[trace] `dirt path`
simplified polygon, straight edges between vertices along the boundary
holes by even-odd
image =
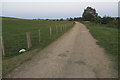
[[[97,45],[96,46],[96,41],[91,35],[84,25],[77,22],[76,23],[76,24],[70,31],[66,33],[57,40],[42,50],[39,54],[35,56],[30,60],[26,62],[14,70],[8,75],[5,77],[24,78],[112,78],[116,77],[116,72],[113,68],[110,61],[106,55],[104,54],[104,50]]]

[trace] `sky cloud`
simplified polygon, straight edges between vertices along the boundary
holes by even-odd
[[[116,2],[3,2],[2,7],[3,14],[1,15],[6,16],[13,16],[15,17],[28,18],[26,19],[31,18],[59,18],[76,17],[81,17],[84,10],[87,6],[91,6],[91,7],[95,8],[100,16],[104,16],[104,15],[116,17],[118,14],[118,3]]]
[[[119,2],[119,0],[1,0],[1,2]]]

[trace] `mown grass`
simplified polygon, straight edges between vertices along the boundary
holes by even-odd
[[[47,45],[52,41],[59,37],[61,35],[69,29],[74,25],[73,22],[67,21],[51,21],[35,20],[26,20],[22,19],[8,18],[3,18],[2,25],[3,25],[2,29],[4,41],[5,47],[5,53],[6,55],[4,56],[12,56],[17,55],[18,51],[23,48],[27,49],[28,51],[27,47],[26,32],[31,32],[31,36],[32,48],[38,48],[36,47],[42,48]],[[39,28],[41,32],[40,34],[41,42],[39,42],[39,34],[38,32]],[[49,28],[51,27],[52,29],[52,35],[50,38],[50,32]],[[63,30],[63,26],[67,27]]]
[[[115,69],[119,70],[118,69],[118,29],[116,28],[109,27],[108,25],[96,24],[95,26],[95,24],[83,22],[83,24],[85,24],[90,31],[94,38],[98,40],[97,43],[98,44],[105,49],[106,53],[110,56],[111,60],[116,64],[113,64]]]
[[[13,69],[14,68],[16,67],[25,61],[28,60],[37,53],[36,50],[37,49],[38,49],[37,51],[41,50],[43,48],[59,37],[63,34],[68,30],[74,26],[74,22],[66,21],[52,21],[36,20],[28,20],[12,18],[5,18],[5,16],[2,20],[2,32],[4,40],[5,50],[5,56],[3,58],[3,76]],[[33,48],[29,49],[27,47],[26,32],[31,32],[31,37],[32,47]],[[24,48],[28,51],[25,53],[23,53],[19,54],[19,50],[23,48]],[[50,32],[49,28],[51,27],[52,29],[52,36],[50,36]],[[39,28],[41,32],[40,35],[40,43],[39,40],[39,36],[38,38],[39,34],[38,32]],[[64,25],[65,27],[65,28],[63,27]]]

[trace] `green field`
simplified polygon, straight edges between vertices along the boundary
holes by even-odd
[[[109,27],[108,25],[98,24],[95,25],[95,24],[83,22],[83,24],[85,24],[90,31],[93,36],[94,37],[96,37],[94,38],[98,40],[97,43],[98,44],[105,49],[106,53],[110,56],[111,60],[115,62],[115,64],[114,64],[113,64],[115,69],[119,70],[118,69],[118,65],[115,65],[118,64],[118,29],[116,28]]]
[[[2,29],[4,41],[5,49],[5,56],[12,56],[17,55],[19,50],[23,48],[28,49],[26,50],[31,50],[27,48],[26,32],[31,32],[31,36],[32,48],[30,49],[38,48],[42,48],[44,47],[57,38],[65,32],[72,27],[73,27],[74,23],[75,22],[65,21],[53,21],[37,20],[28,20],[12,18],[5,18],[5,16],[2,20],[2,27],[3,25]],[[50,36],[50,26],[52,30],[52,36]],[[40,43],[39,40],[39,34],[38,30],[40,29]]]
[[[18,66],[24,62],[29,60],[35,55],[43,48],[59,37],[63,34],[68,30],[74,26],[74,22],[66,21],[53,21],[37,20],[28,20],[12,18],[2,18],[2,31],[4,40],[5,50],[5,56],[3,58],[3,63],[2,68],[3,66],[2,72],[3,70],[2,74],[3,76],[13,69]],[[31,32],[31,37],[32,47],[33,48],[29,49],[27,47],[26,32]],[[28,51],[26,52],[21,54],[17,54],[19,53],[18,51],[23,48],[24,48]],[[50,26],[52,30],[52,36],[50,36]],[[39,40],[39,34],[38,30],[40,30],[40,43]]]

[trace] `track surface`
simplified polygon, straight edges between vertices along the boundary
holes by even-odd
[[[30,60],[26,62],[17,68],[15,69],[9,74],[5,77],[14,78],[112,78],[116,77],[117,71],[114,70],[111,63],[112,63],[109,59],[107,55],[105,55],[104,50],[97,45],[96,46],[96,41],[91,35],[89,32],[89,31],[83,24],[76,22],[76,24],[71,30],[67,32],[62,36],[45,48],[41,51],[35,56]]]

